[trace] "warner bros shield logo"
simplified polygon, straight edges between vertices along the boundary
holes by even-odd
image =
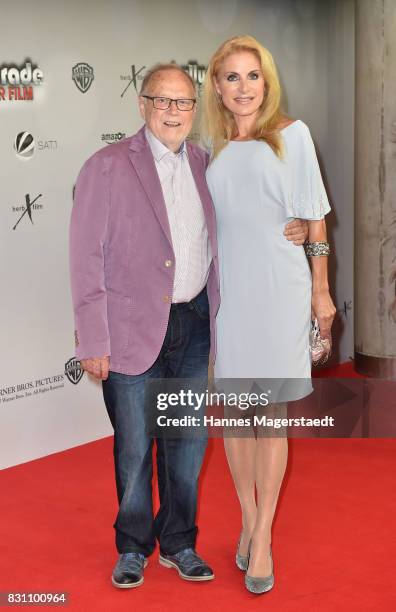
[[[65,365],[65,374],[70,382],[74,384],[78,384],[83,376],[84,370],[82,369],[80,361],[74,357],[69,359]]]
[[[92,67],[86,63],[82,62],[75,65],[72,69],[72,78],[78,88],[82,93],[86,93],[90,87],[94,79],[94,71]]]

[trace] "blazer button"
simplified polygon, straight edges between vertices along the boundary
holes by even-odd
[[[166,260],[165,262],[165,266],[167,267],[171,267],[172,265],[172,261],[170,260]]]
[[[170,298],[171,299],[169,295],[165,295],[164,297],[163,295],[163,301],[166,303],[170,302]]]

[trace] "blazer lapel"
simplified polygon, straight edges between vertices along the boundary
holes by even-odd
[[[191,169],[202,204],[206,222],[213,255],[217,254],[216,223],[215,213],[212,201],[206,182],[205,173],[205,169],[199,156],[195,152],[193,148],[188,145],[189,160]]]
[[[156,168],[154,159],[149,145],[144,134],[144,127],[131,140],[129,151],[129,156],[141,183],[152,205],[159,222],[170,244],[172,245],[172,241],[167,212],[161,185]]]

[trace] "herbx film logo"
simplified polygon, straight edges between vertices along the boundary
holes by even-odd
[[[106,143],[108,144],[112,144],[116,142],[118,142],[126,137],[126,133],[118,132],[116,133],[105,133],[101,135],[101,141]]]
[[[52,151],[58,149],[58,142],[55,140],[35,140],[32,134],[26,131],[18,133],[14,141],[13,147],[18,158],[22,160],[31,159],[36,149],[39,151]]]
[[[185,64],[181,65],[182,69],[187,72],[197,85],[199,90],[202,86],[207,69],[207,66],[199,64],[196,60],[190,60]],[[143,66],[137,69],[136,65],[132,64],[130,74],[120,76],[120,79],[124,81],[129,81],[121,94],[122,98],[132,83],[136,93],[139,94],[140,90],[140,86],[138,86],[138,81],[142,81],[144,79],[146,66]],[[176,63],[173,59],[170,63]]]
[[[126,75],[120,75],[120,79],[124,81],[129,81],[128,83],[122,92],[120,97],[123,97],[132,83],[137,94],[138,94],[140,89],[140,85],[138,88],[138,80],[142,81],[144,77],[144,71],[147,66],[143,66],[138,69],[137,70],[135,65],[131,65],[131,69],[130,74]]]
[[[77,87],[82,93],[86,93],[89,89],[94,79],[94,70],[89,64],[84,62],[80,62],[72,68],[72,78],[74,82]]]
[[[37,195],[32,201],[30,194],[25,194],[25,205],[16,206],[12,206],[12,211],[17,213],[22,212],[16,223],[12,228],[14,231],[27,213],[32,225],[33,223],[33,213],[39,210],[43,210],[43,205],[39,203],[36,203],[38,199],[42,197],[42,194]]]
[[[38,86],[42,84],[43,78],[43,72],[29,60],[26,60],[24,64],[18,66],[15,64],[8,65],[3,63],[0,67],[0,101],[32,101],[34,94],[34,86]]]
[[[76,385],[79,383],[83,376],[84,371],[81,366],[81,362],[74,357],[72,357],[66,362],[65,367],[65,374],[69,381]]]

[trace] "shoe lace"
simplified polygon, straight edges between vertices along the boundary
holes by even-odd
[[[127,553],[123,553],[120,559],[119,563],[120,569],[125,568],[131,570],[135,570],[133,569],[139,570],[142,568],[145,558],[143,554],[134,552]]]
[[[188,569],[192,569],[204,565],[204,562],[192,548],[187,548],[175,554],[175,557]]]

